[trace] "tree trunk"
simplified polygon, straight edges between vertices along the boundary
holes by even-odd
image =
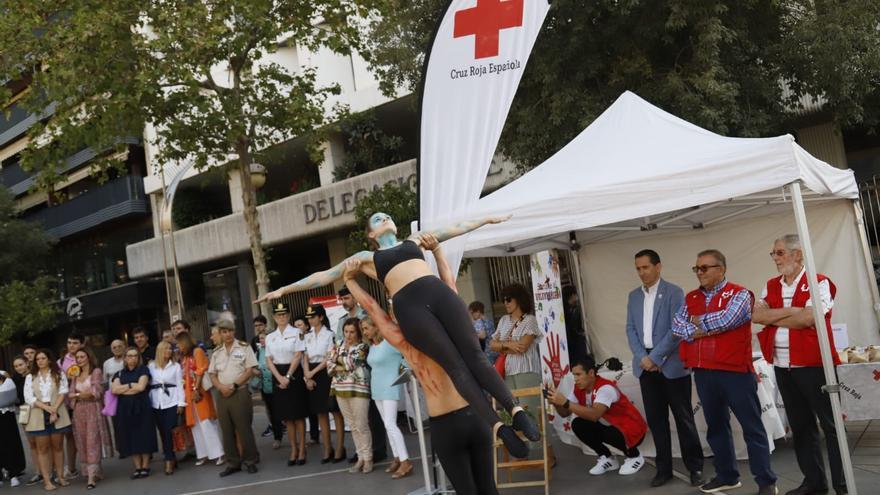
[[[252,160],[248,142],[239,142],[236,147],[239,157],[238,166],[242,187],[243,213],[247,229],[255,274],[258,296],[270,292],[268,270],[267,272],[265,252],[262,246],[262,237],[256,204],[256,196],[251,182],[250,167]],[[262,302],[260,306],[260,313],[268,318],[271,314],[271,302]]]

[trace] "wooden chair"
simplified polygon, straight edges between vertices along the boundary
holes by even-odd
[[[529,411],[540,413],[536,417],[541,435],[542,455],[540,459],[521,460],[511,459],[510,454],[504,446],[502,441],[496,437],[494,441],[493,456],[495,481],[498,489],[533,487],[543,486],[545,495],[549,495],[550,469],[548,458],[548,448],[546,430],[546,418],[545,403],[542,393],[542,387],[515,389],[511,391],[515,398],[538,396],[540,406],[538,411]],[[522,470],[542,470],[543,478],[539,480],[513,482],[513,472]],[[501,470],[507,470],[507,482],[499,482],[499,475]],[[522,434],[518,433],[522,439],[527,441]],[[499,452],[502,454],[499,462]],[[495,402],[493,398],[493,407]]]

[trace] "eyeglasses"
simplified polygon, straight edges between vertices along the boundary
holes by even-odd
[[[788,253],[784,250],[774,250],[776,251],[771,251],[769,254],[771,258],[776,257],[782,257],[786,255]]]
[[[504,298],[503,296],[503,302],[508,303],[510,303],[512,300],[513,302],[513,297],[509,296],[505,296]]]
[[[693,266],[691,270],[695,273],[705,273],[711,269],[720,267],[721,265],[717,264],[715,265],[707,265]]]

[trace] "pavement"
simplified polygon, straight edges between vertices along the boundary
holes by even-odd
[[[271,450],[272,438],[257,438],[262,460],[257,474],[240,473],[221,479],[217,474],[223,469],[210,463],[196,467],[192,460],[181,463],[179,470],[172,476],[164,476],[161,456],[155,456],[150,477],[142,480],[129,480],[132,464],[128,460],[108,459],[103,464],[106,479],[89,493],[98,494],[154,495],[161,494],[200,495],[260,495],[273,493],[297,493],[315,495],[344,493],[394,495],[407,495],[425,486],[421,465],[417,459],[414,474],[401,480],[393,480],[383,471],[389,462],[379,463],[372,474],[349,474],[347,463],[320,465],[321,449],[316,444],[308,448],[308,462],[305,466],[287,467],[289,448],[286,439],[281,449]],[[682,464],[676,459],[677,477],[659,489],[648,486],[656,471],[650,463],[637,474],[624,477],[612,472],[602,476],[590,476],[587,471],[595,462],[595,458],[583,455],[575,448],[560,444],[553,446],[559,463],[552,471],[550,493],[562,495],[604,494],[649,495],[697,495],[700,491],[687,483],[687,472]],[[880,494],[880,421],[848,422],[847,427],[859,494]],[[780,495],[799,485],[802,479],[790,444],[777,440],[777,447],[772,457],[773,468],[779,477],[778,485]],[[728,495],[757,493],[757,486],[750,477],[747,462],[739,463],[744,487],[730,491]],[[0,488],[0,493],[43,494],[42,486],[11,488],[6,481]],[[544,494],[543,488],[517,488],[501,490],[501,494],[526,495]],[[59,493],[85,493],[85,479],[81,477],[73,481],[70,487],[60,489]],[[417,457],[419,452],[417,436],[404,430],[411,456]],[[255,432],[262,432],[267,423],[262,407],[258,407],[254,425]],[[536,479],[540,472],[515,472],[514,481]],[[707,479],[712,475],[711,459],[707,459],[705,472]],[[349,435],[347,442],[349,453],[355,451]],[[33,472],[29,465],[25,480]]]

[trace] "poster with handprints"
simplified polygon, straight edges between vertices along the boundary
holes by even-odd
[[[563,377],[569,373],[568,348],[564,316],[558,255],[555,250],[537,252],[531,256],[532,287],[535,300],[535,315],[543,335],[539,345],[542,370],[542,381],[559,387]],[[566,432],[567,422],[554,414],[554,411],[546,404],[549,421],[561,436]]]

